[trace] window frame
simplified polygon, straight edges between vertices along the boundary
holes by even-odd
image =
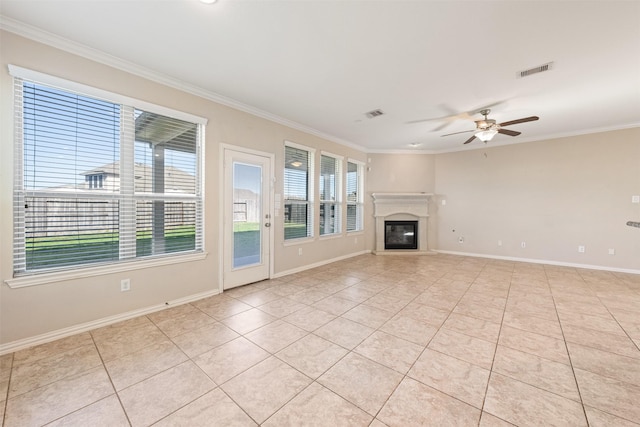
[[[287,156],[286,152],[287,148],[297,149],[308,153],[307,163],[307,192],[305,201],[291,199],[287,199],[286,188],[286,165],[283,164],[283,185],[282,189],[283,199],[283,211],[286,211],[286,206],[289,200],[291,204],[302,204],[307,206],[307,235],[302,237],[293,237],[287,238],[285,230],[286,228],[286,212],[283,212],[283,240],[285,245],[290,244],[295,244],[306,241],[313,240],[315,236],[314,205],[315,163],[315,156],[316,150],[310,147],[285,140],[284,143],[284,163]]]
[[[206,258],[204,239],[204,194],[203,190],[204,176],[204,129],[207,119],[106,91],[20,67],[9,65],[9,71],[14,80],[14,88],[23,88],[25,83],[31,83],[52,88],[76,95],[84,96],[132,108],[191,122],[197,125],[198,131],[195,166],[196,174],[196,185],[195,194],[188,200],[196,202],[196,246],[193,251],[171,252],[152,256],[125,258],[121,255],[118,260],[85,264],[77,264],[40,269],[19,271],[18,258],[26,256],[23,233],[19,233],[25,229],[23,209],[18,209],[21,204],[21,198],[36,193],[50,196],[52,191],[42,190],[24,190],[24,134],[22,130],[22,111],[16,111],[23,106],[22,100],[14,100],[14,174],[13,191],[14,195],[13,224],[14,235],[13,278],[4,281],[13,288],[49,283],[83,277],[88,277],[116,272],[184,262]],[[100,176],[102,187],[92,188],[93,176],[89,181],[88,192],[76,193],[71,197],[110,199],[122,199],[122,194],[103,191],[95,191],[96,194],[89,194],[91,190],[102,190],[105,186],[104,177]],[[123,136],[120,145],[126,145]],[[14,98],[21,94],[16,91]],[[132,144],[136,140],[131,136]],[[122,117],[120,121],[122,127]]]
[[[345,231],[348,233],[364,232],[364,171],[365,163],[354,159],[348,158],[347,161],[347,166],[345,172],[345,191],[346,195],[345,206],[346,204],[345,213],[346,222]],[[357,168],[356,175],[357,179],[356,188],[357,193],[355,202],[350,202],[347,188],[348,183],[349,164],[354,164]],[[349,230],[349,225],[348,214],[349,206],[355,206],[356,214],[356,229]]]
[[[319,237],[327,237],[339,235],[342,233],[342,195],[343,191],[342,186],[342,174],[344,157],[327,152],[321,150],[320,163],[321,166],[318,177],[319,198],[320,208],[318,214],[319,228]],[[330,200],[322,199],[320,191],[321,182],[323,181],[322,160],[323,157],[332,158],[335,162],[335,168],[333,172],[334,177],[333,190],[335,196],[335,200]],[[333,207],[334,215],[334,227],[332,232],[323,232],[322,227],[322,212],[324,211],[326,216],[326,209],[322,209],[325,206]]]

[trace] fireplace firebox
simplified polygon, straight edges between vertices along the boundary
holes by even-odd
[[[418,221],[384,221],[385,229],[384,246],[385,250],[401,249],[408,250],[414,250],[418,249]]]

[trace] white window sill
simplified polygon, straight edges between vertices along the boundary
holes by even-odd
[[[343,237],[346,236],[342,233],[334,233],[330,234],[321,235],[318,240],[329,240]]]
[[[5,282],[11,289],[47,284],[103,275],[121,272],[188,262],[202,260],[207,257],[207,252],[200,252],[191,254],[170,256],[159,258],[144,260],[134,260],[130,262],[125,262],[100,266],[79,268],[68,270],[46,273],[27,275],[5,280]]]
[[[305,238],[289,239],[284,241],[283,244],[284,247],[293,246],[301,244],[305,244],[312,243],[315,241],[315,237],[303,237]]]

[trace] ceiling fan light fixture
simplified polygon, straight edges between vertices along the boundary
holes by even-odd
[[[483,142],[487,142],[491,140],[498,132],[498,130],[496,129],[484,129],[486,130],[481,130],[475,133],[475,136]]]

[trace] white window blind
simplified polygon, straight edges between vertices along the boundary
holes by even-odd
[[[144,111],[135,110],[135,157],[133,186],[136,203],[136,256],[144,256],[194,250],[201,245],[195,232],[198,205],[197,200],[196,176],[197,166],[198,128],[196,124]]]
[[[362,164],[350,161],[348,161],[347,164],[346,185],[347,203],[347,231],[359,231],[363,229],[363,188],[363,168]]]
[[[340,201],[340,171],[341,159],[326,154],[322,154],[320,164],[319,188],[320,196],[320,210],[319,217],[320,235],[336,234],[340,232],[341,206]]]
[[[200,152],[201,125],[29,81],[16,77],[14,81],[15,105],[15,138],[16,154],[14,184],[14,273],[18,275],[107,263],[172,253],[202,251],[202,204],[200,186]]]
[[[288,145],[285,145],[284,193],[284,228],[285,240],[292,239],[310,237],[313,235],[312,210],[312,200],[310,196],[312,187],[312,152],[301,147]]]

